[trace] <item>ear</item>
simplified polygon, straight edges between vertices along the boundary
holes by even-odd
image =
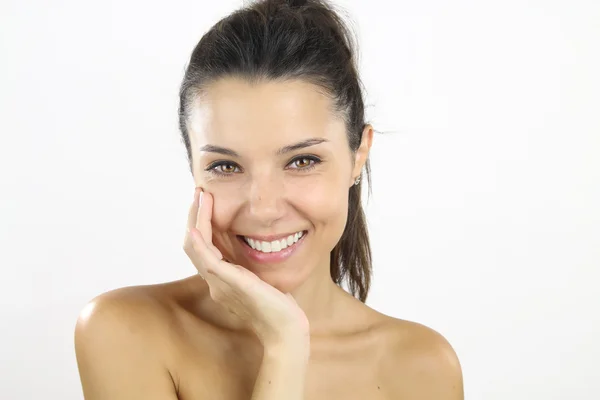
[[[367,124],[364,129],[362,134],[361,143],[354,156],[354,164],[351,177],[350,186],[354,185],[355,180],[361,175],[361,171],[365,164],[368,159],[369,153],[372,145],[373,135],[373,128],[371,124]]]

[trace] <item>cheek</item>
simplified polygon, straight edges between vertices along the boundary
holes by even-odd
[[[239,211],[242,200],[241,196],[232,195],[232,191],[222,187],[222,191],[218,189],[211,192],[214,200],[212,214],[212,223],[214,230],[221,231],[227,231],[233,220],[238,209]]]
[[[346,223],[348,206],[348,189],[344,181],[341,179],[334,182],[330,180],[326,181],[316,182],[303,190],[296,193],[294,202],[320,233],[327,237],[331,237],[331,240],[322,238],[328,242],[333,241],[335,244],[343,232]]]

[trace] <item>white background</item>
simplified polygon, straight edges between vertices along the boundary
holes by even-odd
[[[421,322],[441,332],[453,345],[463,365],[466,399],[600,399],[600,132],[600,3],[596,1],[371,0],[338,2],[352,17],[360,42],[360,69],[367,92],[367,116],[378,131],[372,153],[373,195],[366,205],[374,251],[374,283],[368,304],[388,314]],[[175,280],[195,272],[181,247],[193,185],[177,128],[177,92],[189,55],[202,34],[216,21],[241,5],[242,1],[1,1],[0,13],[0,399],[82,399],[73,346],[73,328],[80,309],[95,295],[117,287]]]

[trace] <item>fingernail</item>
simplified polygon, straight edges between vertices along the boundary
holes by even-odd
[[[202,204],[203,196],[203,191],[204,190],[200,189],[199,200],[199,206],[203,205]]]

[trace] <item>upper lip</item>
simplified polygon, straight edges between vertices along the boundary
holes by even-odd
[[[294,231],[290,233],[283,234],[267,235],[239,235],[248,238],[269,242],[284,239],[291,235],[293,235],[298,232],[304,232],[304,230],[297,230],[299,231]]]

